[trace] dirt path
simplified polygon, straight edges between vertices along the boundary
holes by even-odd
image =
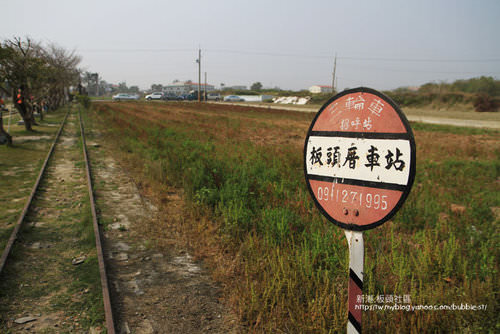
[[[150,202],[141,196],[138,188],[124,169],[112,157],[111,148],[96,131],[90,133],[89,151],[96,188],[97,207],[100,211],[100,220],[105,226],[104,241],[112,296],[118,333],[236,333],[234,317],[220,301],[221,289],[214,284],[202,265],[194,260],[187,250],[180,248],[173,235],[170,240],[162,240],[162,245],[169,244],[171,247],[162,247],[157,244],[151,234],[154,226],[167,220],[169,224],[182,224],[183,194],[173,188],[169,193],[167,210],[161,212]]]

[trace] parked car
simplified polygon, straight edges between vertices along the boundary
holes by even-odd
[[[179,101],[184,100],[184,97],[180,95],[170,94],[164,94],[163,99],[166,100],[170,100]]]
[[[218,93],[207,93],[207,100],[210,101],[220,101],[221,99],[221,95]]]
[[[164,94],[161,92],[154,92],[150,94],[145,96],[145,99],[149,101],[154,100],[159,100],[163,99]]]
[[[190,91],[190,93],[184,97],[185,100],[194,101],[198,100],[198,91],[194,90],[192,91]],[[203,100],[203,92],[201,92],[201,100]]]
[[[112,100],[118,101],[127,100],[138,100],[139,98],[139,96],[135,94],[122,93],[118,93],[118,94],[112,96]]]
[[[240,97],[235,95],[228,95],[230,96],[225,96],[224,99],[225,102],[241,102],[245,100]]]

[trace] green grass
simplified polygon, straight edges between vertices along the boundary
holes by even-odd
[[[211,128],[201,130],[189,124],[164,121],[157,125],[114,112],[102,111],[94,117],[100,117],[99,122],[108,125],[108,137],[117,139],[120,152],[126,152],[143,165],[144,177],[154,182],[182,187],[188,199],[198,212],[216,222],[223,249],[230,249],[235,259],[237,269],[223,282],[229,286],[241,319],[248,329],[260,332],[288,332],[321,333],[345,331],[348,263],[347,244],[342,231],[325,220],[312,203],[303,178],[301,149],[290,145],[274,146],[260,146],[236,135],[229,140],[219,140],[215,135],[228,129],[253,126],[233,119],[211,123]],[[485,154],[477,147],[463,147],[468,159],[459,159],[459,153],[448,154],[445,146],[436,145],[417,158],[417,175],[413,189],[403,208],[391,221],[376,229],[365,233],[366,256],[364,295],[410,295],[413,304],[488,304],[488,310],[479,312],[365,312],[364,329],[368,332],[493,332],[500,327],[497,315],[498,305],[499,221],[493,216],[491,208],[500,206],[498,192],[499,150]],[[416,128],[421,138],[434,131],[439,135],[461,135],[464,139],[480,134],[491,140],[498,138],[498,132],[417,124]],[[452,205],[464,206],[463,212],[453,211]],[[422,140],[421,145],[433,145]]]
[[[11,124],[11,134],[13,137],[13,146],[9,147],[2,145],[0,147],[0,189],[3,189],[0,193],[0,227],[0,250],[3,250],[13,228],[15,223],[19,217],[33,186],[43,162],[53,141],[53,137],[59,128],[50,126],[50,124],[59,124],[64,116],[63,111],[48,114],[44,120],[40,125],[34,127],[35,131],[31,132],[25,131],[24,126],[20,126],[14,123]],[[50,139],[42,138],[49,135]],[[32,136],[34,140],[27,140]],[[22,141],[17,138],[24,137]],[[40,139],[35,139],[39,137],[43,137]]]
[[[407,115],[417,116],[440,117],[440,118],[461,119],[484,121],[500,121],[500,112],[475,112],[473,106],[461,105],[457,105],[444,108],[434,107],[430,106],[426,107],[408,107],[402,108],[403,112]]]
[[[446,133],[450,133],[462,135],[481,135],[500,136],[500,130],[479,128],[467,127],[463,127],[448,125],[439,125],[422,123],[414,122],[410,122],[412,130],[416,131],[437,132]]]

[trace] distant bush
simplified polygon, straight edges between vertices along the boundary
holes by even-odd
[[[260,95],[261,93],[256,91],[248,90],[236,90],[231,94],[236,95]]]
[[[331,98],[337,94],[335,93],[319,93],[317,94],[310,94],[311,98],[311,99],[309,102],[309,103],[314,104],[323,104]]]
[[[451,83],[440,82],[442,83],[427,83],[421,86],[418,91],[420,93],[447,94],[448,92],[476,94],[486,94],[490,96],[500,96],[500,81],[490,77],[482,76],[478,78],[473,78],[465,80],[458,80],[450,84]]]
[[[482,77],[463,80],[458,80],[452,83],[447,83],[443,82],[437,83],[433,82],[424,84],[417,90],[412,90],[406,87],[384,92],[399,105],[405,107],[411,106],[418,107],[431,105],[439,107],[449,107],[458,104],[473,104],[477,111],[492,111],[498,108],[498,97],[500,97],[500,81],[492,78],[493,77]]]
[[[90,108],[91,102],[91,101],[88,95],[76,95],[76,99],[78,102],[79,103],[83,105],[83,107],[87,109]]]
[[[427,92],[423,93],[414,91],[389,91],[383,92],[388,96],[397,104],[404,107],[412,106],[417,107],[433,104],[448,106],[451,106],[455,104],[464,104],[473,102],[473,95],[459,92],[447,92],[443,93]]]
[[[495,98],[483,93],[484,94],[477,94],[473,102],[474,107],[476,112],[494,112],[498,111],[499,105],[500,105],[499,100]]]
[[[482,76],[478,78],[474,78],[466,80],[458,80],[453,83],[449,85],[450,90],[454,91],[458,91],[467,93],[484,94],[491,96],[500,96],[500,81],[490,77]]]
[[[283,97],[290,96],[295,96],[302,97],[311,96],[311,93],[307,90],[294,91],[290,90],[280,90],[282,91],[274,92],[274,93],[280,96],[285,96]],[[271,90],[270,93],[273,93]]]

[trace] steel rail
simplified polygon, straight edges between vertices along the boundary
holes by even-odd
[[[85,162],[87,179],[88,189],[92,214],[94,231],[95,236],[98,260],[101,282],[104,307],[107,332],[109,334],[115,334],[114,322],[109,291],[109,288],[106,271],[101,240],[100,233],[96,211],[93,189],[91,174],[90,163],[88,157],[85,138],[85,134],[81,114],[81,106],[79,106],[78,113],[79,114],[80,130],[82,142],[82,148]]]
[[[70,111],[70,106],[68,106],[68,109],[49,151],[45,160],[42,166],[39,174],[32,189],[31,193],[28,199],[11,235],[4,250],[0,259],[0,274],[2,271],[6,263],[7,259],[16,240],[20,229],[27,213],[31,205],[37,191],[42,178],[44,174],[49,161],[55,148],[57,142],[63,129]]]

